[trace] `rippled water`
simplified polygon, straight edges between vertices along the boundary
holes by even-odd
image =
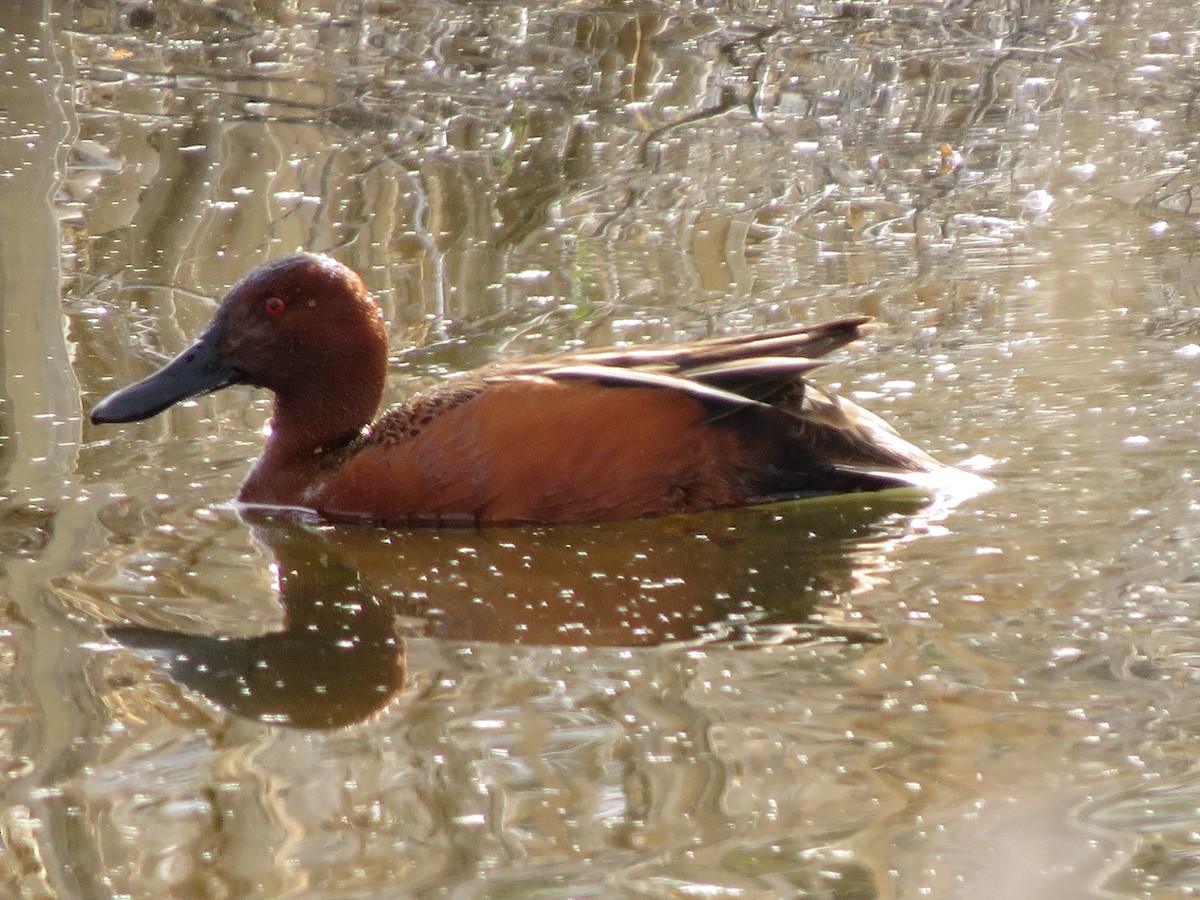
[[[0,9],[0,597],[1,894],[16,896],[463,896],[1176,897],[1200,890],[1200,660],[1196,403],[1200,388],[1195,106],[1200,13],[1175,3],[423,3],[79,3]],[[519,354],[624,341],[678,340],[866,312],[890,326],[818,378],[887,416],[920,446],[995,481],[993,492],[934,508],[903,492],[602,526],[430,532],[327,527],[243,517],[228,503],[259,446],[269,407],[262,393],[237,387],[138,425],[91,427],[83,415],[104,394],[149,372],[200,330],[224,290],[256,262],[300,248],[329,252],[362,272],[386,311],[393,339],[392,399],[446,374]]]

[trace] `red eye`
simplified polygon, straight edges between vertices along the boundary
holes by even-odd
[[[263,302],[263,308],[266,313],[270,315],[277,315],[282,313],[286,310],[287,306],[286,302],[281,298],[277,296],[270,296]]]

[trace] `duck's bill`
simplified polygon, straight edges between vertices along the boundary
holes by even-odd
[[[93,408],[90,418],[93,424],[123,423],[147,419],[184,400],[209,393],[242,381],[242,373],[228,362],[219,347],[220,335],[218,328],[211,328],[192,345],[159,371],[136,383],[111,394]]]

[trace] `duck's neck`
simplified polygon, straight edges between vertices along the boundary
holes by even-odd
[[[243,503],[306,507],[310,505],[310,498],[331,471],[330,455],[343,449],[358,436],[374,415],[379,401],[379,392],[360,393],[357,400],[349,392],[331,391],[328,385],[318,396],[277,395],[264,451],[244,481],[238,499]]]

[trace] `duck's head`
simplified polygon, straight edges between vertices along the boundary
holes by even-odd
[[[228,292],[207,329],[194,343],[156,373],[105,398],[90,413],[93,424],[133,422],[152,417],[179,402],[239,383],[273,390],[281,403],[308,404],[312,417],[325,415],[329,406],[336,405],[341,418],[353,410],[352,418],[368,421],[379,402],[387,365],[387,333],[379,310],[356,272],[326,256],[296,254],[267,262],[254,269]]]

